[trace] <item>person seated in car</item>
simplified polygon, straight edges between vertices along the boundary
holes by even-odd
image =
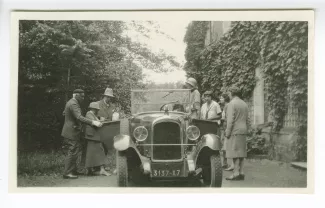
[[[185,112],[184,106],[181,104],[175,104],[173,107],[173,111],[181,112]]]
[[[207,91],[203,94],[204,96],[205,103],[202,105],[201,110],[200,118],[204,120],[211,120],[216,121],[219,123],[222,116],[222,112],[219,104],[213,100],[212,101],[212,96],[213,92],[211,91]]]

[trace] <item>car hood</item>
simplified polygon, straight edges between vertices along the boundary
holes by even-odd
[[[164,119],[164,118],[173,120],[180,121],[180,120],[185,114],[181,112],[168,112],[168,114],[167,114],[164,112],[156,111],[158,112],[150,112],[140,113],[133,116],[133,122],[146,122],[150,123],[157,119]]]

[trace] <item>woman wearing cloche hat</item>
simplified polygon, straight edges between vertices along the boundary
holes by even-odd
[[[108,163],[108,160],[105,154],[103,145],[101,141],[100,140],[100,136],[97,130],[97,128],[90,126],[86,126],[85,133],[85,137],[87,140],[87,144],[86,157],[85,166],[88,170],[88,174],[90,174],[90,175],[94,173],[94,169],[97,169],[97,174],[101,175],[110,176],[110,174],[104,169],[104,165]],[[89,106],[89,110],[86,115],[87,119],[99,121],[98,117],[98,111],[100,110],[99,103],[97,102],[92,102]]]
[[[199,118],[200,116],[201,94],[200,96],[200,94],[197,88],[198,88],[198,86],[197,81],[193,78],[188,78],[185,83],[185,84],[184,88],[192,90],[190,92],[190,97],[189,106],[187,106],[186,111],[192,119],[193,118]]]

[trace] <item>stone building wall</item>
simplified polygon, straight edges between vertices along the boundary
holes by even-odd
[[[298,123],[298,110],[290,105],[287,113],[285,117],[284,128],[279,132],[275,134],[270,135],[270,127],[263,129],[263,133],[267,140],[269,144],[273,143],[273,159],[283,161],[289,162],[295,160],[295,152],[294,145],[297,139],[296,130]],[[273,121],[272,110],[269,103],[267,103],[267,88],[265,85],[263,77],[263,73],[261,68],[256,68],[255,73],[258,80],[251,99],[247,100],[250,110],[250,118],[253,125],[258,125],[267,123]],[[231,25],[231,21],[214,21],[209,23],[209,28],[206,35],[205,44],[207,46],[218,40],[230,29]]]

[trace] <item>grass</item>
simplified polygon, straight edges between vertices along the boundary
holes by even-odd
[[[62,151],[53,151],[45,153],[44,152],[20,153],[18,155],[18,175],[23,176],[54,176],[63,174],[65,157]],[[107,166],[110,168],[115,168],[115,151],[110,151],[108,155],[108,160],[109,162]]]
[[[53,151],[49,153],[38,152],[26,153],[19,153],[18,158],[18,175],[40,176],[41,175],[50,175],[62,173],[64,168],[64,156],[62,152],[55,152]]]

